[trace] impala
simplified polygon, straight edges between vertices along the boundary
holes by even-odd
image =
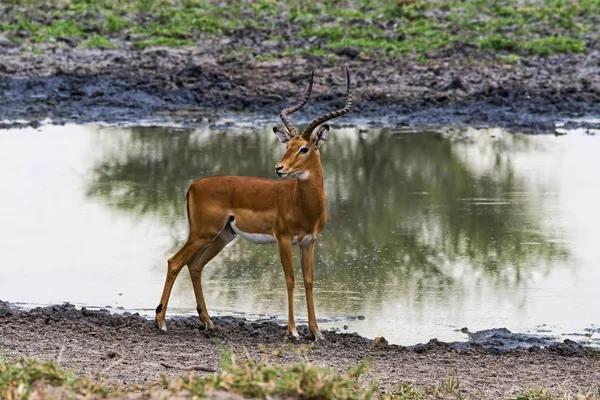
[[[352,94],[350,90],[350,75],[346,68],[346,103],[344,108],[322,115],[311,122],[300,135],[288,116],[302,108],[308,101],[313,85],[314,71],[311,76],[307,91],[299,103],[281,111],[280,118],[287,129],[272,128],[278,139],[288,147],[282,159],[274,168],[279,177],[295,176],[294,180],[273,180],[244,176],[216,176],[203,178],[190,185],[186,197],[186,208],[189,226],[189,235],[185,244],[168,261],[167,275],[160,302],[156,310],[156,320],[160,330],[166,330],[165,315],[172,287],[181,269],[187,264],[189,269],[196,299],[198,314],[206,329],[212,328],[213,324],[207,312],[201,281],[202,268],[229,243],[238,236],[257,244],[277,243],[286,281],[288,300],[288,334],[296,340],[299,336],[295,327],[293,295],[295,284],[292,245],[298,245],[301,250],[301,262],[308,312],[309,328],[316,340],[322,338],[316,319],[313,296],[313,263],[316,238],[323,229],[327,221],[323,174],[319,150],[328,137],[329,126],[322,123],[349,113],[352,106]]]

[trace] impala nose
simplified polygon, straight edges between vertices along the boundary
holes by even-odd
[[[281,165],[276,165],[275,167],[275,171],[277,175],[281,176],[282,175],[282,171],[284,167]]]

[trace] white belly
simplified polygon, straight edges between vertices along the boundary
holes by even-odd
[[[245,232],[240,230],[236,225],[236,219],[231,219],[229,224],[234,232],[241,237],[255,244],[268,244],[277,242],[276,238],[272,234],[253,233]],[[302,247],[310,243],[313,239],[312,235],[304,235],[300,240],[297,236],[293,236],[292,241],[292,245],[298,245]]]
[[[235,233],[241,237],[253,243],[258,244],[263,244],[276,243],[277,241],[273,235],[256,233],[252,233],[244,232],[238,229],[235,225],[235,220],[230,222],[230,226]]]

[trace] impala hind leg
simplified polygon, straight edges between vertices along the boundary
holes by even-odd
[[[165,316],[169,299],[173,285],[180,271],[190,260],[194,255],[200,251],[210,243],[216,235],[209,238],[197,239],[191,242],[189,241],[174,255],[168,259],[168,265],[165,283],[160,302],[156,310],[156,321],[160,330],[166,331]]]
[[[202,271],[205,265],[211,260],[230,242],[235,238],[235,234],[229,232],[225,232],[227,228],[211,243],[207,247],[194,257],[192,261],[188,265],[191,278],[196,299],[197,309],[201,322],[203,323],[206,330],[213,328],[213,324],[208,314],[203,293],[201,279]]]

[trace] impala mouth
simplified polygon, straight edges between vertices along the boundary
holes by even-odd
[[[284,178],[288,176],[290,174],[286,172],[277,171],[276,174],[280,177]]]

